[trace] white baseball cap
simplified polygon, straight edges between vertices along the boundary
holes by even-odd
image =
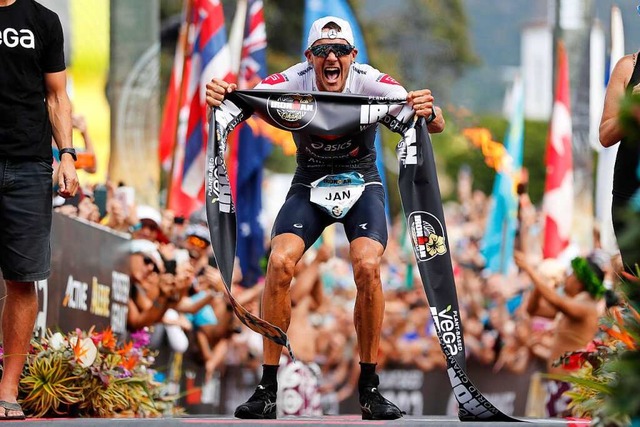
[[[154,222],[159,227],[162,223],[162,217],[160,212],[156,209],[150,206],[146,205],[141,205],[137,207],[136,212],[139,221],[145,220],[149,220]]]
[[[355,44],[353,35],[350,24],[345,20],[332,16],[326,16],[315,21],[312,25],[309,32],[307,46],[310,47],[318,40],[323,39],[345,39],[352,47]],[[340,30],[330,29],[322,29],[330,22],[337,24],[340,28]]]

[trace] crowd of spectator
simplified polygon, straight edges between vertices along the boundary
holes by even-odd
[[[133,198],[122,196],[130,191],[124,184],[85,187],[80,195],[57,206],[56,210],[131,235],[130,274],[131,280],[128,325],[132,331],[145,327],[152,328],[154,346],[167,341],[172,351],[195,357],[205,367],[207,378],[231,365],[260,368],[262,337],[242,325],[234,315],[224,293],[224,285],[212,254],[204,211],[197,211],[188,218],[176,217],[171,211],[135,204]],[[458,200],[445,205],[448,233],[468,358],[486,366],[494,372],[523,373],[535,358],[550,365],[558,311],[545,302],[532,304],[532,278],[514,264],[507,275],[488,273],[480,249],[490,202],[486,194],[473,190],[469,177],[462,175],[458,181]],[[337,227],[334,237],[311,248],[297,267],[291,290],[293,309],[289,336],[296,357],[308,366],[326,408],[350,396],[357,383],[358,362],[353,323],[353,312],[356,290],[348,258],[348,242]],[[390,237],[381,271],[386,303],[378,363],[380,368],[392,365],[412,365],[426,372],[446,366],[403,221],[398,219],[390,227]],[[528,200],[526,192],[522,190],[517,245],[522,257],[538,271],[544,282],[555,291],[561,290],[569,272],[567,259],[541,259],[541,214]],[[242,274],[237,264],[231,288],[238,301],[259,316],[262,284],[241,285]],[[584,254],[597,262],[606,275],[605,282],[613,283],[614,271],[611,261],[598,250],[596,238],[593,249]],[[604,303],[598,303],[599,314],[604,314]],[[283,353],[283,365],[288,363]]]

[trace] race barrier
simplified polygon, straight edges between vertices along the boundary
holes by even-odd
[[[35,330],[39,337],[49,328],[55,331],[67,332],[79,328],[86,331],[92,326],[99,330],[110,326],[116,335],[123,336],[126,332],[127,306],[129,298],[129,274],[128,257],[129,239],[127,235],[115,232],[111,229],[60,214],[54,213],[53,218],[51,244],[52,248],[51,275],[49,279],[37,282],[39,298],[39,310]],[[1,293],[5,293],[3,280]]]
[[[119,337],[126,337],[127,304],[129,297],[128,236],[91,223],[54,213],[52,233],[52,274],[48,280],[38,282],[39,312],[36,327],[37,334],[43,334],[47,328],[67,332],[79,328],[86,331],[94,326],[98,331],[110,326]],[[257,371],[241,366],[229,365],[206,382],[204,368],[190,352],[184,355],[173,355],[167,345],[159,349],[156,368],[159,372],[159,379],[163,379],[169,384],[168,393],[182,396],[178,403],[190,414],[229,414],[252,393],[259,379]],[[394,366],[380,371],[381,391],[410,415],[458,415],[457,400],[453,395],[447,371],[442,370],[424,372],[412,366]],[[531,379],[535,373],[545,370],[542,363],[531,363],[526,372],[518,375],[503,371],[495,374],[490,366],[481,365],[471,360],[467,363],[467,373],[474,378],[474,384],[505,414],[511,416],[525,416]],[[332,395],[322,396],[326,413],[344,414],[360,412],[356,394],[341,402],[332,401]],[[0,291],[4,294],[3,281]]]
[[[390,366],[380,371],[380,392],[411,416],[434,415],[443,415],[454,416],[458,415],[458,404],[451,389],[448,374],[444,369],[424,372],[413,366]],[[233,414],[235,407],[243,402],[252,394],[259,379],[257,371],[240,366],[227,366],[221,375],[216,375],[209,382],[205,382],[203,369],[185,357],[181,385],[181,390],[186,396],[181,402],[189,414]],[[519,417],[526,416],[531,379],[545,367],[542,363],[532,363],[523,374],[515,374],[505,371],[497,374],[489,367],[470,360],[466,370],[474,379],[474,384],[481,388],[486,396],[506,415]],[[334,401],[332,393],[322,397],[324,411],[328,414],[360,414],[357,391],[347,399],[341,402]]]

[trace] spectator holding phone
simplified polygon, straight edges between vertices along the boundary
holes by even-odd
[[[155,244],[148,239],[131,240],[130,270],[131,290],[127,323],[130,330],[138,330],[145,327],[152,327],[151,347],[158,348],[166,336],[173,351],[183,353],[188,349],[189,341],[184,329],[190,329],[189,323],[180,317],[179,310],[186,308],[180,306],[183,296],[193,277],[192,272],[186,269],[174,272],[168,272]]]

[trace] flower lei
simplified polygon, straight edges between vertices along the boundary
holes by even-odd
[[[590,266],[585,257],[576,257],[571,262],[573,272],[577,278],[583,285],[589,294],[596,299],[602,298],[606,290],[602,281],[598,278],[596,274]]]

